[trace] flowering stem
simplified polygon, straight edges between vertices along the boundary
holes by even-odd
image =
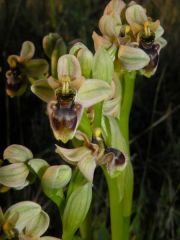
[[[120,193],[120,189],[118,186],[118,178],[121,178],[121,175],[116,178],[111,178],[108,173],[104,171],[106,178],[108,186],[109,194],[110,205],[111,225],[111,235],[112,233],[111,240],[129,240],[129,229],[130,209],[129,214],[123,212],[126,207],[125,204],[129,204],[131,210],[132,199],[133,181],[133,172],[130,163],[128,169],[130,170],[125,170],[125,177],[124,182],[129,184],[127,188],[128,194],[123,197],[125,199],[119,200]],[[123,91],[123,97],[122,101],[120,117],[119,122],[120,129],[127,143],[129,150],[129,117],[133,99],[135,78],[136,77],[135,72],[125,72],[122,79]],[[130,150],[129,153],[130,156]]]

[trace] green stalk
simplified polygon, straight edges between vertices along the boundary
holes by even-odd
[[[128,170],[125,170],[124,182],[129,184],[127,190],[128,194],[124,195],[124,199],[119,202],[120,190],[118,184],[118,178],[122,178],[122,174],[116,178],[111,178],[107,172],[104,170],[108,186],[109,194],[110,205],[111,225],[111,230],[112,240],[129,240],[129,226],[130,214],[130,210],[129,210],[129,214],[125,213],[124,214],[124,210],[127,206],[127,202],[131,206],[132,201],[133,179],[133,172],[128,173]],[[135,72],[125,72],[122,77],[121,81],[123,86],[123,96],[120,115],[119,124],[121,132],[125,139],[127,144],[129,150],[129,117],[133,99],[134,92],[135,76],[136,78]],[[129,158],[130,156],[130,149],[129,151]],[[125,188],[127,187],[125,183]],[[130,209],[131,207],[127,207]],[[130,168],[131,170],[131,165]]]

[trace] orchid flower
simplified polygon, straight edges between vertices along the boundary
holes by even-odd
[[[0,225],[1,233],[0,238],[5,239],[11,239],[32,240],[41,240],[39,239],[48,240],[58,240],[57,238],[45,236],[46,237],[41,237],[47,229],[49,225],[49,217],[46,212],[44,212],[41,208],[41,206],[34,202],[28,201],[23,201],[25,202],[20,202],[9,207],[3,215],[3,213],[0,207]]]
[[[116,175],[117,172],[119,172],[125,168],[128,161],[128,158],[126,152],[122,152],[117,149],[109,147],[105,147],[102,138],[100,137],[101,133],[101,129],[95,129],[94,142],[91,142],[87,135],[79,131],[77,131],[75,137],[82,141],[83,145],[79,147],[71,149],[69,149],[56,145],[56,152],[68,163],[77,166],[84,176],[88,181],[92,182],[94,177],[94,173],[97,166],[106,166],[111,176]]]
[[[112,90],[111,85],[106,82],[102,80],[96,79],[86,79],[82,74],[81,67],[80,63],[76,57],[70,54],[67,54],[59,58],[58,63],[58,80],[56,80],[51,77],[46,80],[42,80],[36,81],[32,87],[32,91],[40,98],[48,103],[48,114],[52,130],[56,139],[61,141],[65,143],[69,140],[73,138],[80,122],[84,109],[88,108],[108,98],[112,94]]]
[[[109,53],[112,57],[113,60],[116,60],[116,55],[118,55],[118,59],[120,66],[127,70],[133,71],[134,70],[140,70],[140,73],[148,77],[154,74],[157,68],[160,49],[162,49],[166,44],[166,40],[162,36],[164,31],[160,24],[159,20],[153,22],[146,14],[146,10],[142,7],[134,2],[127,5],[121,0],[112,0],[106,7],[104,11],[103,15],[99,22],[99,26],[102,36],[101,36],[94,32],[93,35],[94,45],[96,50],[100,47],[104,47]]]
[[[29,41],[25,41],[22,45],[22,46],[19,57],[18,55],[10,55],[7,60],[10,68],[6,73],[7,82],[6,89],[7,94],[11,97],[22,95],[25,91],[27,87],[28,83],[28,81],[32,82],[35,79],[41,78],[45,76],[47,74],[48,70],[48,64],[46,60],[42,59],[32,59],[34,55],[35,51],[35,47],[33,43]]]

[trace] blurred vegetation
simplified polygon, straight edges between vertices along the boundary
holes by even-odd
[[[136,82],[136,89],[130,125],[132,159],[135,172],[135,180],[134,203],[131,229],[132,233],[131,240],[180,240],[180,226],[178,227],[180,220],[180,205],[179,196],[180,184],[179,180],[180,172],[180,73],[179,65],[180,59],[179,37],[180,33],[180,0],[139,0],[138,2],[147,7],[149,14],[155,19],[160,19],[162,25],[165,29],[165,37],[168,41],[167,47],[162,50],[158,71],[150,80],[139,76]],[[8,55],[19,53],[22,41],[31,40],[36,44],[36,56],[44,57],[41,44],[42,39],[45,34],[56,31],[61,34],[68,44],[75,39],[80,39],[92,49],[91,35],[93,30],[97,30],[97,23],[107,1],[103,0],[41,0],[37,1],[31,0],[0,0],[0,115],[0,141],[1,155],[6,146],[13,143],[22,144],[30,148],[36,156],[43,158],[52,163],[61,161],[54,152],[54,139],[51,132],[46,114],[46,106],[29,91],[22,97],[11,99],[5,95],[5,79],[4,75],[7,68],[6,60]],[[105,181],[99,168],[96,174],[94,188],[95,192],[92,225],[96,231],[94,239],[105,239],[106,232],[104,226],[109,227],[108,206]],[[13,203],[20,200],[31,199],[42,204],[46,211],[50,213],[52,219],[56,219],[56,210],[41,193],[38,183],[19,192],[11,191],[0,196],[1,204],[6,208]],[[52,222],[50,231],[55,237],[60,233],[59,220]]]

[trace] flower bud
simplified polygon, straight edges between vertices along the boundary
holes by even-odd
[[[56,42],[60,37],[60,35],[56,33],[50,33],[44,37],[43,40],[43,47],[44,51],[49,58],[51,58],[51,55],[55,46]]]
[[[24,162],[33,158],[33,155],[31,151],[27,148],[21,145],[15,144],[8,146],[5,150],[3,154],[3,158],[8,160],[11,163],[15,163]]]
[[[53,76],[56,80],[58,78],[57,73],[57,66],[58,60],[62,55],[66,54],[67,50],[67,48],[62,38],[59,38],[56,42],[56,43],[53,50],[51,54],[51,72],[52,78]]]
[[[12,164],[9,165],[5,166],[4,166],[0,168],[0,184],[2,184],[8,187],[21,188],[27,185],[29,182],[26,180],[29,174],[29,170],[27,166],[23,163],[16,163]]]

